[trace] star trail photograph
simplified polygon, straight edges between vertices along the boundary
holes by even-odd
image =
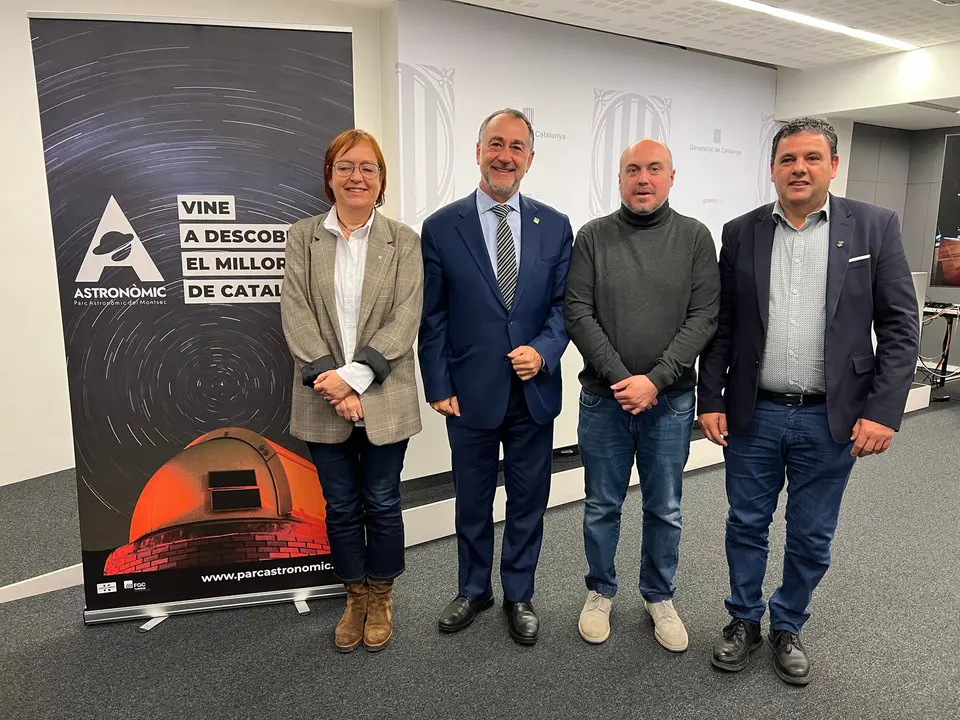
[[[202,435],[222,428],[243,427],[282,449],[304,456],[307,451],[287,433],[293,368],[281,328],[279,297],[264,297],[262,302],[185,303],[183,254],[178,196],[232,197],[236,219],[216,221],[220,225],[281,228],[329,209],[323,194],[323,153],[338,132],[354,126],[352,38],[349,32],[87,20],[32,19],[31,30],[59,285],[73,424],[83,551],[103,554],[131,542],[131,520],[144,487],[163,465]],[[221,283],[227,278],[241,284],[279,286],[281,278],[240,277],[236,271],[187,281]],[[247,256],[259,248],[242,247]]]

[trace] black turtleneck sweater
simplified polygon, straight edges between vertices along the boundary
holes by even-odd
[[[720,282],[715,246],[708,228],[700,222],[671,210],[668,202],[649,215],[638,215],[623,206],[616,213],[588,222],[577,234],[566,285],[565,318],[567,333],[586,361],[579,378],[586,391],[613,398],[612,385],[632,375],[646,375],[659,390],[694,388],[697,381],[693,363],[716,331],[719,305]]]

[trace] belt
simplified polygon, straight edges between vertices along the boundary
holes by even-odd
[[[769,401],[780,405],[791,406],[817,405],[826,403],[826,394],[803,394],[781,393],[773,392],[760,389],[757,394],[757,399]]]

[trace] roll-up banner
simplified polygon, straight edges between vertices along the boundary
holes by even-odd
[[[332,572],[322,492],[306,448],[288,433],[293,366],[282,332],[279,307],[284,265],[285,231],[294,221],[329,209],[323,197],[323,159],[326,146],[340,131],[354,126],[352,36],[348,30],[304,30],[122,21],[33,18],[31,28],[66,353],[77,479],[87,623],[333,594],[343,591]]]

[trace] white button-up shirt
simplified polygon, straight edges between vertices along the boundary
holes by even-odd
[[[375,214],[375,210],[365,225],[353,232],[347,241],[340,227],[335,205],[328,214],[323,226],[337,237],[335,268],[335,286],[336,308],[343,343],[344,365],[336,370],[339,376],[361,396],[374,380],[375,372],[367,365],[352,361],[356,350],[358,326],[369,236]],[[356,424],[361,427],[364,421],[360,420]]]

